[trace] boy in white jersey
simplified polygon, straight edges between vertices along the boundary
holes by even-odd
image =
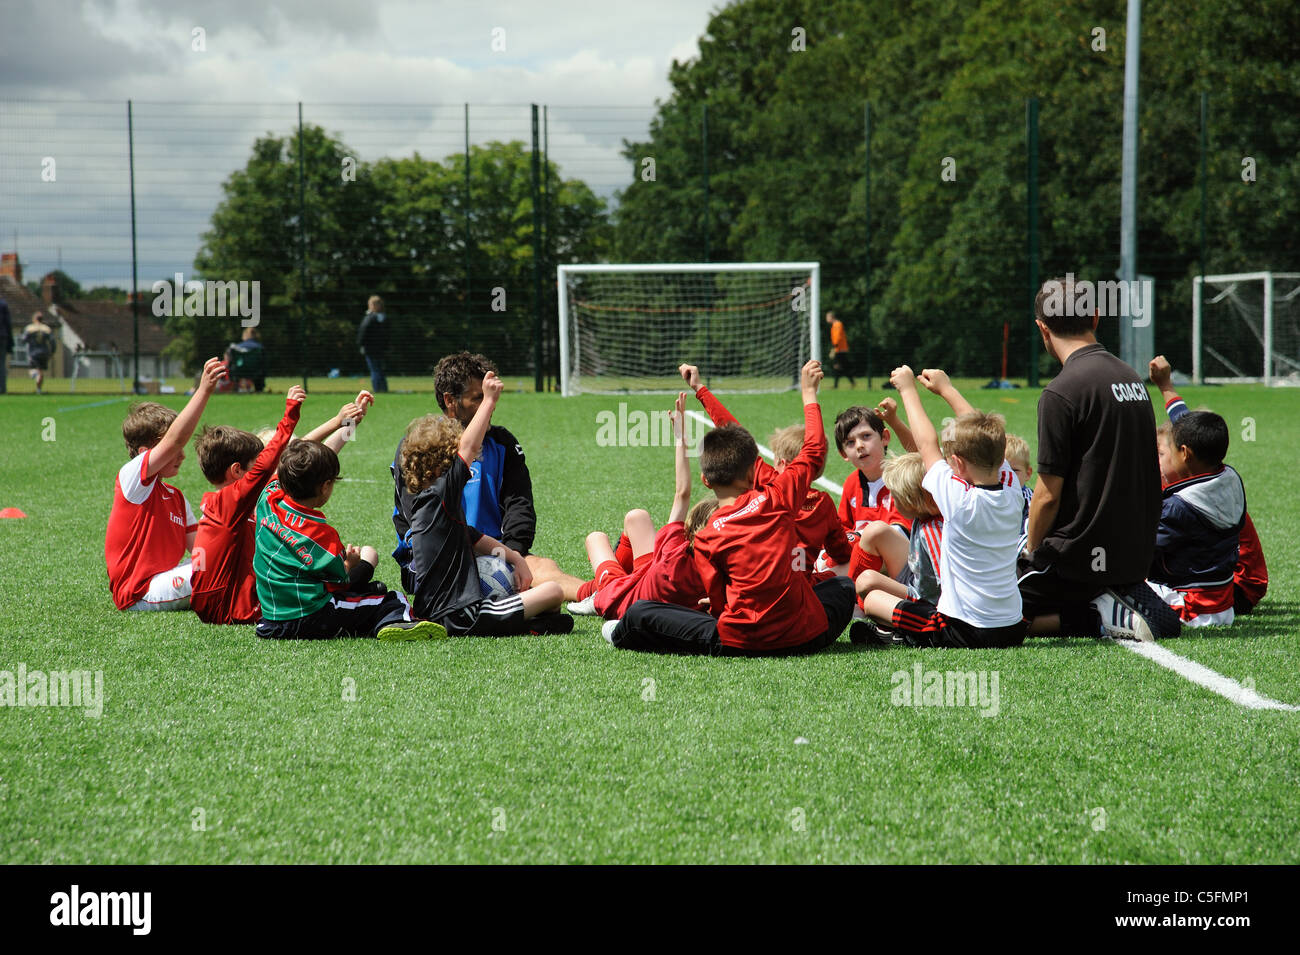
[[[881,590],[867,594],[863,607],[871,617],[900,633],[908,644],[917,646],[987,648],[1022,644],[1025,632],[1016,569],[1024,499],[1019,482],[1005,461],[1005,424],[1002,416],[979,413],[956,390],[942,371],[926,369],[919,377],[923,385],[949,403],[957,417],[948,446],[949,460],[944,459],[938,436],[921,403],[911,367],[896,368],[890,378],[902,398],[925,469],[923,488],[931,494],[945,522],[939,572],[943,587],[937,606],[926,601],[901,599]]]

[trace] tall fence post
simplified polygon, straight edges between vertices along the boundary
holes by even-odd
[[[469,105],[466,101],[464,105],[464,136],[465,148],[464,171],[464,199],[463,203],[464,223],[464,245],[465,283],[462,316],[462,334],[461,347],[468,350],[469,342],[467,337],[471,324],[472,295],[471,238],[471,169],[470,146],[470,118]]]
[[[871,229],[870,197],[871,163],[870,155],[871,127],[870,106],[868,102],[864,107],[864,209],[864,297],[866,374],[868,389],[872,389],[872,355],[870,297],[870,251]],[[815,316],[816,320],[821,321],[821,316]]]
[[[541,309],[541,286],[540,182],[539,119],[538,104],[531,104],[531,123],[532,145],[531,168],[532,227],[534,326],[534,364],[535,392],[543,392],[542,342]]]
[[[306,248],[305,196],[305,144],[303,131],[302,104],[299,100],[298,107],[298,162],[299,214],[298,218],[300,283],[298,333],[295,340],[305,344],[306,340],[307,277]],[[302,386],[306,391],[308,374],[307,351],[303,346],[301,353],[303,357],[302,372]]]
[[[1193,379],[1196,384],[1201,384],[1201,334],[1203,318],[1203,295],[1206,270],[1207,200],[1208,115],[1209,103],[1209,91],[1202,91],[1200,98],[1200,181],[1199,244],[1198,257],[1199,261],[1200,285],[1195,291],[1194,300],[1195,314],[1194,318],[1193,355]]]
[[[1026,100],[1026,128],[1027,162],[1026,176],[1027,192],[1027,254],[1030,322],[1029,326],[1027,382],[1029,387],[1037,387],[1039,383],[1038,359],[1040,337],[1034,324],[1034,304],[1040,286],[1039,261],[1039,234],[1038,230],[1039,210],[1038,176],[1039,140],[1038,116],[1039,104],[1037,97]]]
[[[140,394],[139,357],[138,274],[136,216],[134,178],[133,119],[132,101],[128,100],[128,139],[132,269],[132,287],[131,304],[133,328],[133,394]],[[6,356],[0,356],[0,360],[7,360]],[[74,356],[74,371],[76,359]]]

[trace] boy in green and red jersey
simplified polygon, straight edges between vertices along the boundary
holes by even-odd
[[[340,471],[336,453],[324,444],[304,440],[291,444],[281,455],[278,476],[265,489],[257,505],[256,547],[253,564],[262,616],[255,628],[259,638],[327,639],[341,637],[375,637],[389,641],[447,637],[445,627],[413,617],[405,596],[395,592],[353,591],[370,579],[379,556],[373,547],[344,547],[339,536],[320,510],[330,497]]]

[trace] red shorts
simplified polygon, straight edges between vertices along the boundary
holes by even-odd
[[[580,585],[576,596],[579,601],[584,600],[605,587],[611,582],[622,577],[628,576],[629,572],[616,560],[608,560],[601,563],[596,570],[596,577]],[[633,560],[633,571],[653,559],[653,553],[649,553]]]

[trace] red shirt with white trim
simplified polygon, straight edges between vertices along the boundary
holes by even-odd
[[[852,547],[839,519],[834,500],[823,490],[810,490],[806,500],[794,515],[800,544],[805,551],[805,566],[810,576],[814,573],[817,558],[823,550],[832,564],[844,564],[850,561]],[[714,425],[720,427],[740,423],[704,385],[695,392]],[[781,472],[760,456],[755,460],[754,487],[758,489],[770,485]]]
[[[117,609],[127,609],[144,597],[152,577],[179,565],[186,551],[186,539],[188,532],[197,528],[195,516],[181,491],[157,477],[146,481],[148,464],[152,449],[148,449],[120,467],[115,480],[114,500],[106,529],[105,557],[112,596]]]
[[[665,524],[656,534],[653,550],[653,559],[627,575],[611,581],[595,594],[594,609],[606,619],[621,618],[635,601],[642,600],[656,600],[694,608],[706,592],[695,565],[686,537],[684,522],[678,521]]]
[[[299,419],[301,404],[287,401],[285,412],[274,435],[250,468],[239,481],[204,495],[193,553],[193,562],[191,607],[203,622],[218,624],[255,623],[260,615],[253,564],[256,541],[256,521],[254,513],[260,494],[270,480]]]
[[[820,407],[816,403],[805,405],[806,441],[799,455],[769,485],[743,493],[733,504],[718,508],[694,539],[695,561],[711,603],[711,612],[718,617],[718,631],[721,644],[749,650],[776,650],[805,643],[824,632],[828,625],[824,609],[814,594],[809,575],[795,568],[798,539],[794,517],[806,498],[814,474],[818,473],[825,461],[826,441]]]

